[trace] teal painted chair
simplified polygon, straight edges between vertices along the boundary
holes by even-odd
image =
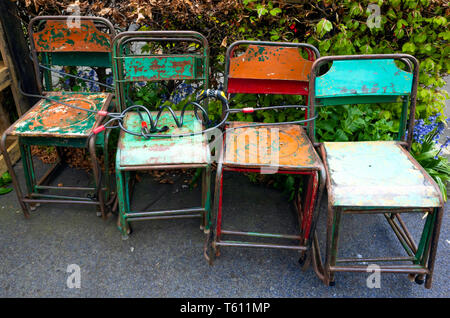
[[[56,91],[52,85],[51,67],[59,66],[111,67],[111,40],[115,33],[114,27],[108,20],[98,17],[88,17],[60,16],[56,17],[41,16],[31,19],[29,26],[30,45],[37,79],[44,78],[44,84],[38,81],[40,95],[53,99],[55,102],[42,98],[27,112],[5,131],[2,137],[1,146],[7,166],[12,178],[14,188],[25,217],[30,217],[29,209],[33,209],[41,203],[84,204],[98,206],[97,214],[106,218],[107,201],[110,193],[108,168],[102,181],[100,168],[96,154],[98,148],[103,149],[106,168],[108,164],[108,151],[103,139],[91,134],[94,129],[101,124],[103,118],[95,115],[95,111],[106,110],[110,107],[113,94],[106,92],[92,92]],[[51,177],[62,162],[59,147],[84,148],[88,150],[92,162],[94,186],[85,187],[75,186],[50,186]],[[39,179],[35,172],[31,150],[31,145],[55,146],[58,151],[59,161]],[[16,137],[19,141],[27,191],[26,195],[23,194],[6,149],[6,139],[9,135]],[[63,104],[69,104],[81,108],[89,109],[90,112],[72,108]],[[84,192],[85,196],[74,196],[73,191]],[[76,18],[80,20],[71,26],[68,21],[72,21]]]
[[[116,179],[119,208],[119,228],[125,240],[131,232],[130,222],[161,219],[202,218],[201,227],[206,230],[209,226],[210,196],[210,151],[205,135],[201,134],[187,137],[171,138],[147,137],[140,135],[144,126],[150,120],[145,112],[129,111],[123,120],[123,127],[130,132],[121,131],[116,156]],[[205,91],[208,86],[209,68],[209,48],[206,38],[197,32],[187,31],[142,31],[140,32],[122,32],[113,39],[113,67],[118,105],[122,111],[133,105],[128,93],[137,82],[164,82],[178,80],[196,81]],[[202,192],[201,205],[192,208],[158,211],[136,211],[131,209],[132,173],[139,171],[160,170],[163,169],[202,169]],[[162,135],[171,135],[188,134],[202,131],[202,121],[196,112],[189,109],[184,114],[182,127],[178,127],[169,110],[162,113],[158,120],[157,127],[165,130],[151,133]],[[147,52],[134,51],[139,43],[147,43],[149,48],[158,48],[158,43],[163,43],[159,48],[176,47],[177,53],[165,53],[154,49]],[[155,121],[158,113],[152,110],[151,115]],[[175,115],[180,118],[181,112],[176,110]],[[180,53],[184,44],[186,49]]]
[[[394,141],[327,142],[320,144],[320,153],[327,171],[328,208],[325,263],[324,268],[321,260],[317,236],[314,245],[315,261],[320,264],[323,274],[322,279],[327,284],[334,285],[334,273],[339,272],[367,272],[367,264],[379,264],[380,273],[406,273],[420,285],[426,276],[425,288],[431,288],[432,278],[443,211],[443,199],[438,186],[419,164],[410,154],[414,123],[419,66],[417,61],[413,56],[402,54],[382,55],[331,56],[320,58],[314,63],[310,83],[311,116],[314,116],[317,106],[330,107],[345,105],[402,102],[402,114],[398,132]],[[407,254],[403,257],[392,257],[358,258],[338,257],[338,241],[340,236],[342,214],[383,214]],[[416,213],[419,222],[423,212],[427,215],[419,243],[415,243],[401,216],[405,213]],[[331,68],[324,74],[319,76],[319,69],[331,63]],[[361,226],[351,230],[357,232],[366,230],[363,223]],[[400,69],[395,63],[404,63],[407,71]],[[314,127],[310,126],[311,134],[314,142]]]

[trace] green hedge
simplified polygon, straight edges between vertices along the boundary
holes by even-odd
[[[321,55],[330,55],[380,53],[397,53],[402,52],[414,55],[420,62],[420,87],[418,93],[417,118],[426,118],[443,110],[447,94],[440,89],[445,84],[443,78],[448,73],[450,48],[448,41],[450,34],[447,18],[449,9],[447,1],[443,0],[434,1],[430,0],[350,1],[305,1],[297,0],[285,1],[227,0],[223,1],[133,0],[99,1],[80,1],[81,14],[91,14],[105,17],[124,29],[136,20],[144,29],[197,30],[207,37],[211,47],[212,85],[216,86],[224,67],[224,56],[227,45],[240,39],[307,42],[319,48]],[[73,2],[68,0],[46,1],[18,0],[17,3],[22,17],[25,23],[34,15],[55,14],[67,14],[64,8]],[[368,7],[374,4],[379,5],[381,18],[380,27],[368,28],[368,22],[375,22]],[[394,109],[391,113],[381,111],[375,118],[396,121],[399,111]]]
[[[133,22],[138,22],[143,30],[195,30],[207,36],[211,50],[211,85],[216,87],[223,74],[226,46],[237,40],[260,40],[306,42],[314,45],[319,49],[322,56],[329,55],[382,53],[410,53],[420,61],[420,74],[416,118],[426,119],[437,113],[443,114],[447,93],[441,90],[444,83],[443,77],[448,74],[450,47],[448,43],[450,35],[448,17],[450,11],[447,0],[401,0],[321,1],[295,0],[287,1],[225,0],[221,1],[173,0],[101,0],[80,0],[81,14],[103,16],[124,30]],[[400,106],[376,105],[370,108],[362,107],[322,108],[316,129],[320,140],[351,140],[392,139],[398,128]],[[66,8],[73,0],[44,1],[36,0],[17,0],[20,14],[25,24],[35,15],[56,15],[67,14]],[[238,115],[238,120],[279,121],[299,118],[293,109],[282,113],[270,112],[258,112],[254,114]],[[280,96],[245,96],[239,95],[234,98],[235,103],[250,106],[279,104]],[[219,105],[213,103],[210,108],[212,120],[220,116]],[[378,21],[368,7],[376,4],[380,9]],[[290,102],[304,102],[297,97],[290,97]],[[437,121],[445,122],[441,114]]]
[[[402,52],[413,54],[420,62],[420,88],[418,94],[417,116],[421,118],[425,118],[436,112],[441,112],[445,104],[445,95],[440,89],[444,84],[443,76],[448,73],[450,48],[448,41],[450,34],[447,18],[449,9],[447,0],[430,0],[348,1],[315,1],[295,0],[287,1],[225,0],[221,1],[143,0],[88,1],[80,1],[81,14],[104,16],[123,28],[137,21],[147,29],[182,29],[199,31],[207,37],[211,47],[213,77],[217,79],[222,71],[226,46],[239,39],[309,42],[319,48],[321,55],[341,54],[394,53]],[[22,18],[26,23],[32,16],[48,14],[67,14],[65,9],[73,0],[46,1],[24,0],[17,1]],[[381,10],[380,28],[369,28],[367,22],[372,13],[366,9],[371,4],[377,4]]]

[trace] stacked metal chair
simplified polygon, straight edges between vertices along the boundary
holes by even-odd
[[[142,112],[143,108],[138,108],[133,112],[129,112],[124,119],[123,126],[128,132],[122,130],[119,139],[116,157],[116,176],[117,192],[119,203],[119,227],[125,240],[132,229],[129,223],[135,221],[158,219],[193,218],[198,217],[202,218],[201,228],[207,228],[210,208],[210,153],[206,137],[201,134],[177,138],[164,138],[173,135],[194,134],[203,130],[203,124],[196,111],[191,110],[164,113],[157,119],[157,112],[146,113]],[[209,69],[209,49],[207,41],[200,33],[189,31],[146,31],[142,32],[124,32],[117,35],[113,42],[113,68],[118,108],[123,111],[131,105],[127,97],[127,85],[138,82],[180,80],[201,81],[205,91],[208,87]],[[181,168],[199,168],[203,170],[202,193],[202,203],[197,207],[174,210],[154,211],[131,211],[130,194],[130,172],[166,169],[179,169]],[[148,53],[133,53],[131,45],[138,42],[153,43],[194,43],[200,47],[196,52],[185,51],[181,53],[168,53],[152,51]],[[165,129],[152,132],[146,129],[146,123],[154,118],[159,122],[158,126]],[[182,118],[183,125],[179,127],[173,118]],[[153,135],[148,137],[144,136],[143,131]]]
[[[244,122],[228,122],[224,128],[223,149],[220,157],[218,158],[213,209],[214,230],[208,237],[206,258],[212,263],[215,257],[219,255],[221,246],[275,248],[297,250],[301,252],[301,262],[307,260],[318,215],[315,211],[323,191],[325,183],[325,171],[320,159],[301,124],[304,123],[311,124],[312,120],[306,113],[306,120],[271,124]],[[303,175],[308,177],[306,194],[302,205],[297,186],[296,193],[297,211],[299,222],[298,233],[281,234],[277,233],[257,233],[249,231],[224,229],[222,204],[223,198],[223,171]],[[249,41],[239,41],[230,45],[226,54],[225,94],[244,93],[308,95],[309,75],[314,60],[320,56],[318,50],[310,44]],[[306,105],[282,105],[273,107],[230,109],[230,112],[250,113],[258,110],[295,108],[299,110],[299,119],[301,115],[300,109],[308,110]],[[270,243],[245,240],[239,241],[223,237],[256,237],[270,239]],[[246,50],[240,55],[234,54],[243,46]],[[296,240],[295,244],[283,243],[283,240]],[[308,59],[302,58],[302,53],[307,53]]]
[[[105,165],[108,166],[107,145],[102,138],[91,134],[101,123],[104,117],[96,116],[97,111],[106,111],[111,105],[112,93],[95,93],[64,91],[52,91],[52,66],[73,66],[110,67],[111,38],[115,36],[115,30],[111,23],[105,19],[97,17],[40,16],[32,19],[28,27],[32,54],[37,80],[41,79],[41,70],[45,80],[44,92],[42,82],[38,82],[41,99],[27,112],[5,131],[2,137],[1,146],[9,172],[12,178],[14,188],[25,217],[30,217],[29,209],[41,203],[62,203],[95,205],[100,210],[98,214],[106,217],[106,202],[110,191],[108,183],[108,169],[106,169],[105,188],[102,184],[101,171],[96,154],[97,145],[105,155]],[[30,145],[84,148],[89,149],[96,187],[53,186],[49,185],[51,173],[60,165],[61,160],[38,180],[34,169]],[[27,194],[24,196],[10,159],[6,150],[6,136],[18,136],[27,190]],[[52,194],[48,191],[58,192],[77,191],[88,192],[87,198]],[[68,25],[67,20],[78,19],[79,23]]]
[[[322,269],[324,283],[334,285],[334,273],[339,272],[367,272],[367,263],[380,263],[379,272],[384,273],[405,273],[411,275],[420,285],[426,275],[426,289],[431,287],[433,271],[444,203],[438,186],[409,152],[412,142],[419,69],[419,63],[413,56],[403,54],[330,56],[318,59],[313,65],[310,82],[311,117],[315,115],[315,106],[331,107],[349,104],[394,103],[402,102],[402,114],[396,141],[325,142],[320,144],[320,153],[327,171],[328,210],[327,223],[325,265]],[[408,255],[404,257],[338,258],[338,241],[341,234],[342,215],[351,213],[355,214],[384,215]],[[401,216],[407,213],[426,213],[426,221],[418,244],[415,243]],[[316,236],[315,253],[316,262],[322,267]],[[325,74],[319,75],[320,68],[332,63],[331,67]],[[309,126],[310,134],[314,143],[314,126]],[[403,70],[395,63],[404,63],[407,70]],[[351,231],[366,231],[362,223],[361,227]]]
[[[309,44],[276,42],[238,41],[229,46],[226,53],[225,92],[209,90],[209,47],[206,38],[199,33],[190,31],[160,31],[124,32],[116,35],[113,25],[101,17],[41,17],[33,18],[28,26],[36,78],[44,77],[45,85],[39,82],[41,100],[4,132],[0,145],[25,217],[30,217],[29,209],[40,203],[63,203],[96,205],[104,219],[111,200],[108,147],[109,128],[121,128],[115,161],[117,196],[119,209],[118,226],[125,240],[131,232],[130,222],[157,219],[201,218],[201,228],[206,232],[205,255],[211,265],[222,247],[254,247],[299,250],[305,269],[312,261],[315,272],[324,283],[334,286],[336,272],[367,272],[367,262],[380,262],[380,272],[408,274],[427,288],[431,287],[444,203],[439,187],[409,152],[412,144],[419,68],[418,62],[413,56],[405,54],[330,56],[320,58],[318,50]],[[306,191],[301,198],[297,182],[295,202],[299,223],[298,233],[283,234],[223,229],[223,171],[289,174],[307,176]],[[402,114],[396,141],[315,142],[316,107],[393,102],[402,102]],[[176,80],[201,82],[202,93],[199,98],[215,97],[223,100],[222,121],[215,126],[223,128],[223,135],[216,153],[218,157],[213,208],[210,203],[211,150],[204,122],[208,114],[198,101],[189,103],[195,108],[175,111],[165,106],[158,112],[134,104],[129,95],[137,82]],[[201,204],[197,207],[158,211],[135,211],[131,208],[132,174],[139,171],[181,168],[202,169],[202,189]],[[406,252],[406,257],[354,258],[338,258],[338,242],[341,232],[342,214],[384,215]],[[32,145],[85,148],[89,150],[96,187],[50,186],[50,177],[60,161],[37,181],[30,149]],[[52,91],[52,66],[112,67],[118,113],[110,113],[112,93]],[[280,94],[305,96],[306,105],[283,105],[254,108],[249,107],[229,109],[225,97],[233,94]],[[251,113],[262,110],[282,110],[287,108],[304,109],[306,119],[267,124],[262,123],[226,121],[231,113]],[[18,136],[21,151],[27,194],[23,194],[6,148],[7,136]],[[322,261],[316,228],[319,212],[319,204],[326,186],[328,197],[325,262]],[[415,242],[401,216],[405,213],[427,213],[419,244]],[[91,193],[89,198],[53,194],[48,191],[83,191]],[[229,237],[255,237],[275,240],[274,244],[257,241],[223,239]],[[105,159],[105,175],[103,179],[96,153],[97,148],[102,149]],[[75,18],[81,23],[68,26],[67,21]],[[295,240],[296,244],[281,244],[282,239]],[[148,50],[139,50],[138,45],[144,41]],[[323,75],[319,72],[331,64],[331,68]],[[406,71],[398,67],[398,63],[405,65]],[[176,46],[176,52],[165,51]]]

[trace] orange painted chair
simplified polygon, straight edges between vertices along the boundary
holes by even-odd
[[[213,228],[205,246],[205,257],[212,263],[215,257],[219,255],[220,248],[225,246],[275,248],[297,250],[301,252],[300,262],[307,261],[311,244],[311,235],[314,231],[317,218],[316,208],[318,200],[324,191],[325,171],[320,159],[299,121],[269,124],[245,122],[227,122],[224,134],[222,151],[218,159],[213,210]],[[258,233],[247,231],[224,229],[222,202],[223,194],[223,171],[232,171],[258,173],[273,173],[299,175],[304,175],[308,177],[306,193],[302,199],[296,190],[295,202],[299,220],[299,233],[289,234]],[[319,57],[318,49],[308,44],[271,42],[239,41],[232,44],[228,49],[226,55],[225,90],[226,94],[257,94],[308,95],[309,75],[314,60]],[[307,106],[291,105],[256,108],[245,107],[241,109],[231,108],[230,112],[249,113],[264,109],[281,109],[291,107],[307,109]],[[256,237],[270,239],[270,243],[230,240],[223,237]],[[296,244],[285,244],[282,240],[295,240]],[[308,59],[303,58],[302,52],[308,55]],[[304,118],[308,118],[307,110]],[[242,54],[235,54],[244,50]]]

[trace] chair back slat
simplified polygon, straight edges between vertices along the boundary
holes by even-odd
[[[140,82],[186,80],[198,82],[202,82],[201,87],[207,90],[209,83],[209,48],[207,40],[202,34],[192,31],[128,31],[118,34],[113,40],[112,59],[117,101],[122,110],[128,106],[128,88],[135,82]],[[144,43],[146,50],[142,49]],[[172,48],[176,50],[173,54]]]
[[[107,20],[101,17],[89,16],[37,16],[31,20],[28,26],[28,30],[31,41],[31,53],[34,63],[36,78],[40,78],[40,63],[49,68],[53,66],[70,66],[103,67],[107,68],[111,67],[111,57],[112,39],[115,35],[115,30],[113,25]],[[53,89],[52,84],[52,73],[48,70],[42,70],[45,81],[45,90],[49,91]],[[43,85],[39,82],[39,90],[43,91]]]
[[[408,95],[411,93],[413,78],[413,74],[402,70],[397,67],[393,59],[381,59],[377,60],[342,60],[334,61],[329,71],[325,74],[316,78],[315,87],[316,89],[315,94],[316,98],[323,98],[357,96],[389,96]]]
[[[172,80],[192,80],[197,78],[197,60],[202,58],[201,56],[189,55],[170,55],[166,56],[154,56],[132,57],[126,57],[123,59],[124,77],[126,80],[133,81],[149,81]]]
[[[33,34],[34,46],[37,52],[110,52],[111,35],[101,31],[97,28],[92,20],[82,20],[77,24],[71,25],[69,26],[67,21],[63,20],[48,20],[42,30]]]
[[[227,93],[251,93],[274,94],[294,94],[307,95],[309,76],[312,66],[314,60],[307,60],[302,57],[299,50],[303,45],[293,46],[289,43],[290,46],[283,46],[283,43],[279,43],[243,41],[239,41],[231,45],[240,45],[250,43],[243,54],[235,57],[228,56],[228,73],[226,79]]]
[[[311,117],[316,113],[315,106],[330,106],[360,104],[387,103],[402,102],[402,108],[398,134],[396,140],[405,141],[409,150],[411,147],[414,124],[419,68],[419,63],[413,56],[406,54],[373,54],[371,55],[360,55],[326,56],[315,61],[311,72],[310,89]],[[317,75],[322,67],[332,62],[330,69],[324,75]],[[313,142],[315,141],[315,125],[310,125],[309,132]],[[405,63],[408,71],[404,71],[396,65],[396,61]]]

